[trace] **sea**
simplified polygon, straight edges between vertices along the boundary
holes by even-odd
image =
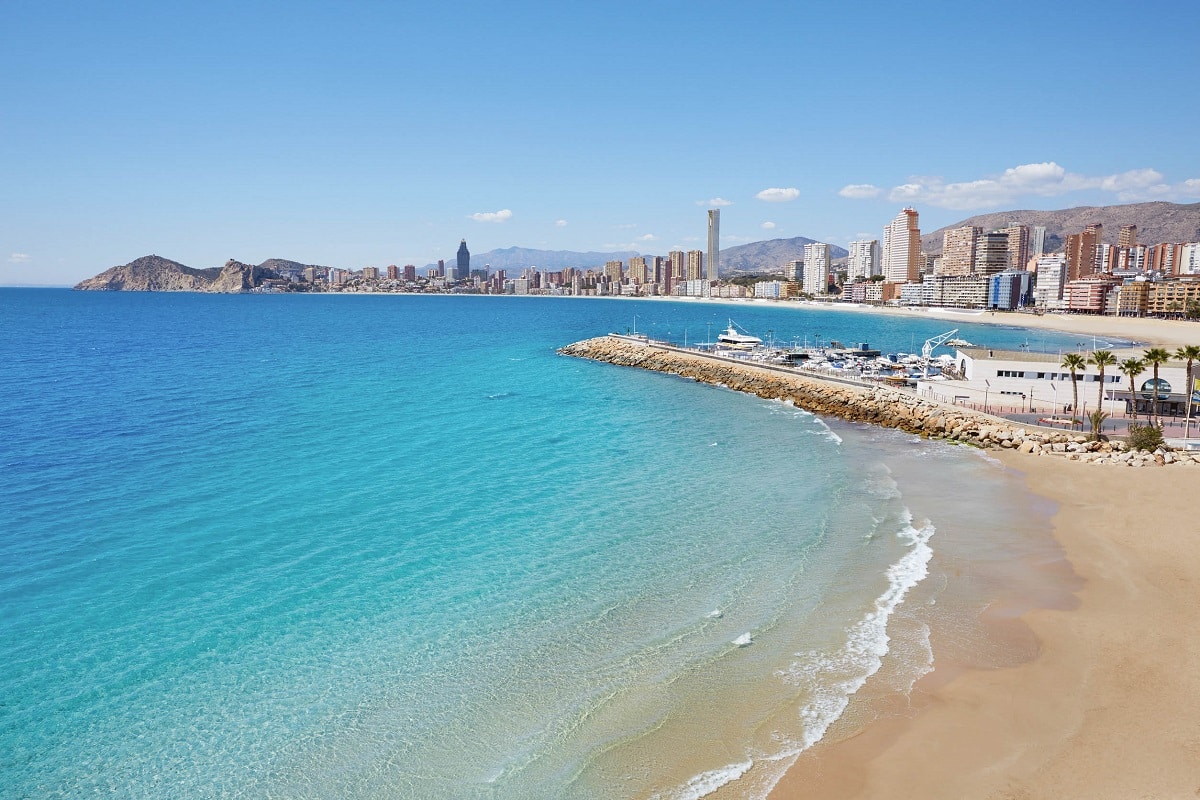
[[[923,340],[957,326],[960,338],[995,347],[1072,348],[1072,336],[1008,327],[806,308],[578,298],[390,295],[223,295],[0,288],[0,796],[8,798],[643,798],[766,797],[785,769],[817,747],[854,735],[942,663],[1000,666],[1029,658],[1037,643],[993,633],[987,615],[1056,602],[1062,558],[1047,530],[1052,507],[1028,493],[1020,477],[980,451],[812,415],[791,406],[666,375],[558,356],[556,347],[612,331],[699,342],[734,323],[766,339],[918,351]]]

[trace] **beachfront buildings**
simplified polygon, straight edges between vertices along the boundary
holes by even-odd
[[[917,281],[922,258],[918,212],[912,208],[905,208],[884,228],[882,251],[882,272],[888,282],[908,282]]]
[[[804,245],[803,272],[803,291],[810,295],[823,295],[827,293],[830,273],[830,245],[825,243],[813,242]]]
[[[850,242],[848,248],[846,279],[848,283],[871,278],[880,274],[881,254],[881,248],[878,240],[872,239],[870,240],[859,240]]]

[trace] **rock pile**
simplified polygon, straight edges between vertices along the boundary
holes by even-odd
[[[1077,433],[1026,428],[1000,418],[927,400],[888,387],[850,385],[746,363],[739,363],[656,344],[607,335],[569,345],[558,350],[561,354],[673,374],[765,398],[790,401],[796,406],[816,414],[899,429],[928,438],[941,439],[989,449],[1008,449],[1035,455],[1059,455],[1073,460],[1141,466],[1173,464],[1200,465],[1200,455],[1163,451],[1150,454],[1125,451],[1122,442],[1094,442]]]

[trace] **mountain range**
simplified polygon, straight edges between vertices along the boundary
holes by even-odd
[[[1088,206],[1052,211],[1020,210],[989,213],[971,217],[923,235],[921,248],[928,253],[940,253],[943,248],[943,234],[948,229],[975,225],[986,231],[1007,227],[1011,223],[1046,227],[1046,252],[1061,251],[1067,235],[1080,232],[1090,223],[1103,224],[1103,242],[1115,245],[1120,227],[1127,224],[1137,225],[1139,243],[1150,244],[1200,241],[1200,203],[1180,204],[1159,201],[1133,204],[1102,206]]]

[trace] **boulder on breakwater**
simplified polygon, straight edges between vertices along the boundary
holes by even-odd
[[[1127,452],[1121,442],[1095,442],[1078,433],[1028,428],[1004,419],[918,397],[910,393],[884,386],[848,384],[794,371],[790,368],[739,362],[653,342],[617,336],[601,336],[559,348],[560,354],[672,374],[770,399],[784,400],[815,414],[895,428],[924,437],[961,443],[988,449],[1007,449],[1034,455],[1059,455],[1074,460],[1142,466],[1173,464],[1200,465],[1200,454],[1162,452],[1150,453]]]

